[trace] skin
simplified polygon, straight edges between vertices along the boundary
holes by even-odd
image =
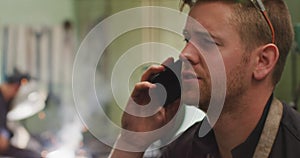
[[[8,149],[9,143],[8,139],[1,136],[0,137],[0,153],[2,153]]]
[[[274,66],[278,59],[278,50],[276,46],[272,44],[261,46],[255,49],[251,52],[245,52],[239,36],[234,28],[230,25],[228,20],[232,13],[231,9],[228,5],[221,3],[205,3],[194,7],[191,11],[190,15],[198,21],[214,36],[221,53],[225,65],[227,77],[227,91],[225,104],[221,115],[214,128],[217,141],[222,157],[231,157],[230,151],[235,147],[245,141],[257,124],[262,114],[264,107],[274,88],[271,81],[271,76]],[[188,43],[182,53],[184,57],[195,63],[193,67],[198,74],[201,74],[201,68],[205,69],[205,66],[201,66],[200,59],[195,49]],[[209,83],[208,79],[203,79],[204,81],[198,80],[200,87],[206,83]],[[206,105],[200,103],[200,108]]]
[[[225,65],[227,80],[227,87],[225,103],[221,115],[213,128],[216,138],[220,153],[223,158],[232,158],[231,150],[238,145],[244,142],[256,126],[261,116],[267,101],[273,92],[274,86],[271,78],[274,67],[278,59],[279,54],[277,46],[272,44],[261,45],[250,52],[246,52],[236,28],[231,25],[229,20],[233,13],[230,5],[220,2],[208,2],[194,6],[191,10],[189,15],[202,24],[214,39],[220,51]],[[207,106],[210,98],[210,91],[211,84],[209,72],[207,66],[201,53],[208,53],[203,49],[198,50],[196,44],[193,40],[195,30],[187,23],[185,28],[191,35],[187,40],[187,44],[180,54],[180,58],[184,61],[182,74],[183,78],[183,102],[193,104],[198,103],[200,109],[207,110]],[[144,118],[140,118],[123,113],[122,124],[123,128],[133,131],[150,131],[163,126],[174,116],[179,105],[178,100],[174,105],[159,109],[159,112],[150,117]],[[154,88],[154,85],[146,81],[152,74],[162,71],[163,67],[159,66],[154,66],[147,70],[143,76],[141,82],[136,85],[133,94],[133,100],[143,100],[147,95],[144,93],[149,89]],[[135,158],[143,156],[143,152],[128,152],[115,149],[111,152],[111,157]],[[135,145],[146,145],[150,144],[160,136],[153,137],[140,138],[136,140],[147,140],[150,142]],[[197,84],[200,88],[200,101],[196,88]],[[121,138],[128,136],[121,134]],[[135,98],[137,95],[139,99]],[[191,66],[188,66],[190,62]]]

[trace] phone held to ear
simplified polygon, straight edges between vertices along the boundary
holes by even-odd
[[[158,83],[162,85],[165,89],[167,94],[166,100],[163,104],[163,102],[164,95],[159,95],[162,93],[161,89],[155,90],[153,91],[156,93],[159,100],[157,100],[165,106],[168,105],[173,102],[178,98],[181,96],[181,76],[182,62],[181,60],[177,60],[177,61],[170,65],[165,66],[165,70],[153,76],[149,81],[149,82],[154,83]]]

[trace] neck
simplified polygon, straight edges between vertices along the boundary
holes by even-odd
[[[223,110],[219,118],[214,127],[214,131],[220,152],[221,156],[224,158],[231,158],[231,150],[245,141],[251,133],[255,128],[259,121],[261,117],[266,104],[272,92],[267,93],[259,93],[261,94],[249,97],[249,95],[241,96],[236,100],[226,100]],[[251,92],[248,94],[258,94]],[[262,94],[267,94],[265,95],[261,95]]]

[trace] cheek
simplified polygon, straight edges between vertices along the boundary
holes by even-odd
[[[242,56],[240,54],[236,53],[234,54],[238,54],[236,55],[233,54],[235,53],[231,53],[230,55],[223,56],[223,60],[227,76],[230,77],[227,75],[230,75],[229,71],[230,72],[231,72],[235,70],[236,69],[238,68],[236,67],[240,67],[243,62],[242,60]]]

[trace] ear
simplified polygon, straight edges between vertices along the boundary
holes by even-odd
[[[254,70],[253,75],[256,80],[261,80],[265,78],[270,74],[271,74],[279,58],[279,51],[276,45],[274,44],[268,44],[261,47],[259,47],[255,53],[256,64],[255,64],[256,66]]]

